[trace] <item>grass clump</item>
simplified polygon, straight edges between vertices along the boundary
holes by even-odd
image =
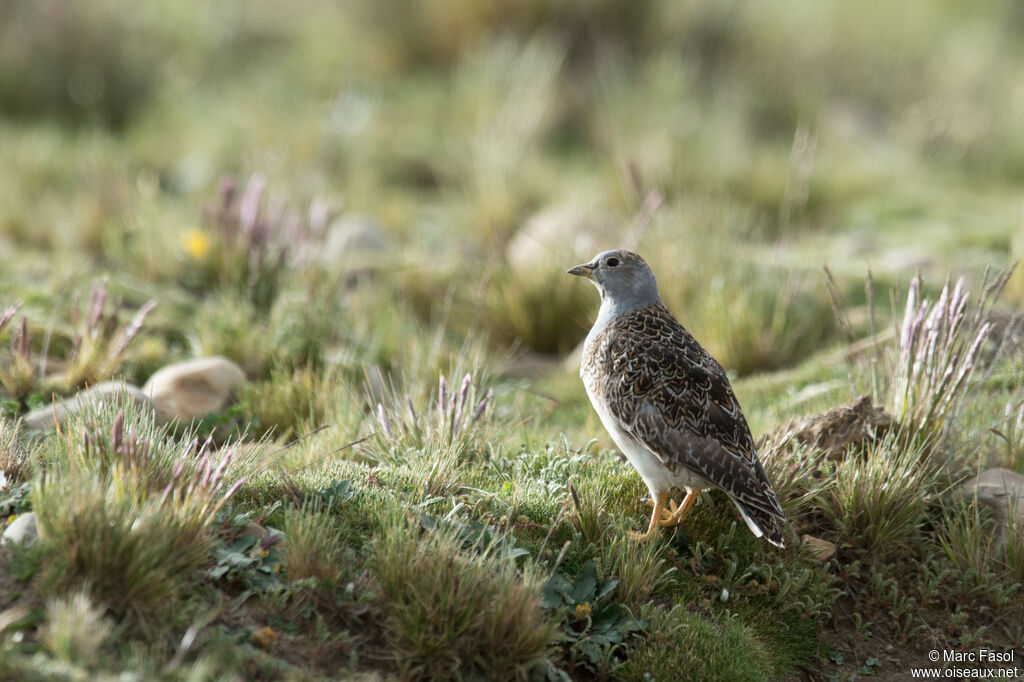
[[[26,448],[19,441],[19,435],[20,427],[19,422],[0,417],[0,471],[3,475],[3,482],[20,482],[26,480],[33,470],[33,463]],[[5,486],[0,485],[0,490]]]
[[[309,578],[328,583],[338,583],[348,571],[350,558],[346,557],[345,547],[334,516],[320,504],[308,504],[285,511],[283,518],[281,546],[286,574],[292,582]]]
[[[509,268],[502,268],[488,282],[483,301],[484,322],[494,341],[505,344],[519,344],[532,351],[543,353],[564,353],[570,351],[585,337],[596,299],[589,285],[566,281],[564,270],[574,264],[542,270],[518,273]]]
[[[457,388],[449,385],[446,376],[440,374],[436,392],[431,393],[418,408],[411,394],[401,395],[392,386],[387,390],[383,401],[377,404],[376,411],[378,426],[374,433],[374,452],[384,461],[403,463],[413,452],[434,459],[445,459],[453,463],[478,458],[485,452],[496,431],[491,409],[494,396],[493,389],[484,390],[485,382],[480,373],[467,372]]]
[[[105,310],[108,294],[108,281],[104,279],[92,283],[84,315],[79,312],[80,295],[75,293],[72,306],[71,347],[66,361],[63,379],[64,387],[69,390],[88,384],[92,384],[114,376],[122,366],[127,347],[138,334],[148,314],[156,305],[156,300],[151,300],[141,306],[128,324],[121,329],[119,319],[122,301],[115,302],[111,311]]]
[[[990,281],[986,275],[982,293],[970,312],[968,308],[969,294],[966,290],[964,279],[960,278],[952,289],[948,280],[934,304],[921,296],[922,283],[920,275],[915,276],[909,288],[899,339],[899,355],[891,390],[893,413],[913,441],[939,444],[947,435],[972,386],[972,379],[976,371],[983,370],[994,361],[995,357],[985,355],[985,345],[992,333],[993,325],[989,318],[992,305],[1003,289],[1012,272],[1007,270]]]
[[[100,662],[103,651],[114,633],[114,623],[105,617],[105,610],[96,604],[90,596],[88,589],[82,589],[50,600],[46,607],[46,622],[41,638],[44,645],[55,658],[66,663],[91,668]]]
[[[985,575],[989,572],[998,553],[996,521],[984,513],[975,500],[970,500],[963,504],[954,505],[946,509],[943,518],[938,540],[946,556],[961,573],[972,573],[979,576]]]
[[[772,658],[764,642],[759,639],[755,630],[737,618],[724,615],[717,618],[688,610],[684,605],[676,605],[669,610],[662,607],[647,607],[641,611],[641,616],[650,623],[649,636],[643,647],[636,648],[621,666],[615,668],[615,677],[622,680],[677,679],[682,673],[687,679],[706,680],[760,681],[774,678]]]
[[[67,588],[84,585],[97,600],[122,614],[130,612],[140,616],[176,592],[183,578],[199,567],[209,554],[210,544],[207,527],[243,481],[232,473],[233,449],[213,451],[209,440],[200,447],[197,442],[173,443],[146,418],[108,410],[74,421],[65,436],[51,442],[46,471],[35,480],[30,491],[33,507],[51,558],[43,575],[44,587]]]
[[[648,601],[651,596],[668,588],[672,582],[677,567],[671,565],[667,556],[669,544],[639,541],[621,532],[609,543],[608,556],[612,569],[618,580],[615,596],[618,601],[632,608],[637,608]]]
[[[35,386],[34,368],[31,361],[31,353],[27,321],[26,317],[22,316],[20,323],[13,328],[10,340],[10,357],[5,367],[0,368],[0,384],[11,399],[23,401],[29,394]],[[0,332],[11,322],[22,304],[18,303],[8,308],[0,317]]]
[[[306,428],[321,424],[330,406],[332,376],[307,367],[291,371],[278,367],[271,370],[268,380],[246,384],[240,391],[239,400],[243,413],[252,415],[254,427],[273,436],[286,439]]]
[[[588,543],[597,546],[603,545],[606,536],[614,530],[611,526],[608,512],[604,507],[603,501],[599,492],[587,486],[580,490],[571,480],[567,483],[573,506],[573,511],[570,517],[574,525]]]
[[[742,375],[788,366],[818,348],[833,335],[835,327],[831,309],[826,299],[812,291],[806,277],[762,266],[731,270],[733,276],[727,280],[721,273],[712,277],[710,285],[698,301],[686,306],[688,310],[696,309],[694,324],[715,356],[730,370]]]
[[[23,404],[31,393],[64,393],[109,379],[121,370],[129,347],[138,335],[148,315],[156,305],[156,300],[151,300],[142,305],[127,324],[122,325],[120,317],[124,301],[118,300],[108,309],[108,280],[104,278],[92,282],[83,313],[80,292],[74,292],[71,308],[71,321],[68,327],[48,330],[43,347],[37,358],[33,359],[33,348],[27,316],[22,316],[11,332],[9,361],[0,370],[0,385],[9,398]],[[21,305],[16,304],[0,315],[0,331],[11,322]],[[47,372],[51,366],[56,366],[57,372]]]
[[[887,436],[862,456],[850,456],[838,463],[831,473],[833,484],[817,501],[820,511],[844,542],[865,555],[878,559],[903,551],[911,539],[917,536],[924,520],[926,507],[936,492],[936,484],[942,469],[923,446],[906,447],[894,436]]]
[[[254,174],[240,193],[235,178],[225,178],[221,183],[218,203],[208,210],[204,229],[190,231],[185,235],[184,247],[192,269],[185,279],[197,289],[228,288],[242,295],[259,311],[268,311],[281,291],[284,279],[293,265],[310,257],[323,239],[329,216],[327,205],[319,201],[312,202],[306,214],[287,206],[281,197],[272,196],[267,200],[267,181],[262,175]]]
[[[556,630],[541,609],[541,583],[529,568],[519,571],[513,562],[488,548],[478,555],[467,554],[455,533],[441,528],[422,534],[418,525],[402,520],[389,521],[373,544],[370,565],[383,600],[383,626],[396,664],[409,677],[433,679],[467,679],[479,674],[498,679],[527,679],[530,670],[543,659]]]

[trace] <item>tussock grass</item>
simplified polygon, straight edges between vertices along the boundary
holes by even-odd
[[[878,560],[902,552],[914,538],[918,537],[928,504],[937,493],[942,463],[930,457],[930,452],[923,445],[907,446],[895,436],[889,435],[860,457],[849,457],[836,464],[831,474],[835,483],[817,500],[817,506],[833,528],[838,531],[840,539],[860,554]]]
[[[70,324],[54,329],[52,323],[45,333],[42,345],[36,354],[27,315],[22,315],[20,323],[14,322],[20,303],[10,307],[0,315],[0,332],[14,321],[10,338],[10,355],[0,372],[0,385],[9,397],[22,403],[32,393],[65,393],[89,384],[94,384],[111,378],[123,367],[129,346],[138,335],[148,315],[156,305],[156,300],[149,300],[139,308],[127,324],[122,324],[120,317],[125,303],[120,299],[108,306],[108,280],[93,280],[83,309],[81,292],[74,292],[70,308]]]
[[[486,378],[479,372],[465,372],[458,384],[451,385],[443,374],[438,377],[437,389],[422,400],[415,400],[410,394],[400,395],[393,385],[387,389],[382,401],[376,405],[377,427],[374,432],[374,453],[383,461],[402,464],[414,453],[436,462],[443,461],[453,465],[459,462],[481,458],[501,427],[493,418],[493,390],[486,388]]]
[[[90,595],[89,590],[85,588],[50,600],[46,607],[46,624],[41,638],[44,645],[57,660],[87,668],[93,667],[102,660],[103,650],[110,642],[115,630],[113,622],[105,617],[105,609],[95,604]]]
[[[337,583],[350,573],[352,557],[347,556],[337,524],[329,509],[317,504],[308,504],[285,511],[282,526],[282,546],[285,568],[289,580],[296,581],[310,578],[329,583]]]
[[[291,371],[281,368],[272,369],[268,380],[248,383],[241,389],[238,402],[243,412],[256,420],[259,429],[277,438],[286,439],[304,430],[322,425],[331,405],[335,378],[328,373],[307,367]]]
[[[716,619],[689,610],[683,605],[676,605],[669,609],[642,608],[640,615],[650,623],[650,636],[645,646],[636,650],[615,672],[616,679],[626,680],[671,679],[683,674],[689,679],[750,680],[764,680],[773,678],[772,659],[764,642],[758,638],[756,631],[735,617],[726,616]]]
[[[529,567],[520,572],[512,562],[489,549],[474,557],[463,552],[461,539],[442,528],[423,534],[418,525],[398,518],[386,521],[382,533],[373,543],[370,565],[384,601],[384,627],[396,665],[411,677],[468,679],[481,673],[503,679],[527,679],[529,671],[544,657],[555,632],[555,626],[541,612],[541,582]]]
[[[123,303],[119,300],[114,302],[111,310],[107,311],[108,283],[106,279],[93,282],[84,309],[79,309],[80,295],[75,293],[72,304],[71,345],[63,375],[63,387],[68,390],[110,378],[121,368],[127,348],[140,331],[147,316],[156,305],[156,300],[151,300],[142,305],[126,326],[121,327],[119,318]]]
[[[7,481],[20,482],[27,479],[33,470],[34,464],[27,449],[19,440],[19,423],[0,416],[0,472],[3,472]]]
[[[305,213],[288,206],[285,200],[268,192],[268,181],[262,174],[253,174],[243,188],[233,177],[221,180],[218,201],[208,209],[205,229],[192,231],[186,235],[185,247],[196,269],[188,276],[199,289],[219,287],[233,289],[252,303],[256,310],[264,312],[270,309],[282,289],[283,280],[291,267],[303,262],[321,245],[329,216],[328,205],[319,201],[312,202]]]
[[[560,102],[559,77],[565,54],[564,44],[539,32],[526,41],[512,35],[502,36],[467,53],[452,75],[457,104],[453,112],[461,132],[453,141],[458,151],[452,158],[461,189],[465,194],[465,224],[499,242],[510,234],[526,203],[522,192],[531,185],[528,174],[534,167],[543,137],[557,117]]]
[[[221,355],[234,361],[242,367],[249,376],[260,377],[265,376],[270,366],[274,351],[270,342],[272,338],[252,304],[237,292],[218,290],[199,304],[194,321],[199,341],[197,350],[204,355]],[[244,345],[238,343],[238,339],[247,339]]]
[[[790,522],[800,523],[815,513],[815,504],[819,497],[827,494],[836,479],[825,477],[822,472],[820,457],[807,448],[783,439],[762,445],[760,457],[786,516]]]
[[[726,370],[742,375],[783,368],[803,359],[836,336],[836,323],[825,289],[811,275],[764,257],[769,246],[749,250],[744,246],[755,238],[759,224],[749,212],[713,202],[696,206],[669,201],[664,205],[638,249],[646,255],[659,280],[659,290],[666,304]]]
[[[26,317],[22,316],[21,321],[12,328],[10,343],[11,352],[9,360],[5,368],[0,371],[0,383],[7,394],[18,400],[24,400],[32,390],[35,385],[34,367],[31,361],[31,352],[27,321]],[[22,304],[18,303],[6,309],[0,317],[0,331],[10,324]]]
[[[518,273],[509,268],[501,268],[488,280],[483,302],[483,321],[493,340],[504,345],[518,344],[527,349],[542,353],[567,353],[583,340],[594,315],[596,297],[589,284],[566,281],[565,270],[575,264],[554,263],[552,267],[530,272]]]
[[[96,600],[122,614],[130,612],[143,619],[166,598],[174,595],[185,578],[207,559],[210,547],[207,527],[243,481],[232,470],[233,448],[214,452],[209,441],[199,447],[197,441],[178,443],[166,440],[149,419],[107,409],[71,422],[66,436],[50,441],[46,470],[32,484],[31,501],[51,558],[43,574],[44,584],[62,589],[85,585]]]
[[[807,277],[774,268],[759,266],[733,267],[711,277],[709,286],[685,308],[694,311],[693,330],[725,367],[740,374],[775,369],[789,365],[820,347],[834,335],[835,327],[831,309],[820,287],[815,288]]]
[[[996,526],[996,521],[984,513],[975,500],[968,500],[963,504],[950,506],[944,512],[941,529],[938,539],[945,554],[959,571],[980,576],[987,575],[993,566],[993,561],[997,553],[997,540],[999,536]]]
[[[647,602],[655,594],[665,591],[672,585],[677,569],[671,565],[668,556],[668,544],[641,541],[634,539],[627,534],[618,532],[608,544],[606,556],[612,571],[618,580],[615,595],[617,600],[633,609],[637,609]]]
[[[973,385],[972,380],[976,372],[982,372],[994,362],[996,354],[985,356],[985,346],[994,328],[988,317],[993,305],[1013,271],[1006,271],[983,283],[982,292],[970,310],[964,278],[960,278],[953,288],[948,280],[934,303],[922,297],[920,275],[914,278],[909,287],[899,339],[899,354],[891,389],[893,414],[913,441],[939,445],[948,434]],[[1001,348],[1002,338],[996,341]]]
[[[603,546],[606,538],[614,529],[610,525],[610,516],[607,511],[602,495],[589,480],[582,490],[570,480],[568,486],[572,501],[572,513],[570,517],[577,530],[581,533],[586,542],[596,546]]]

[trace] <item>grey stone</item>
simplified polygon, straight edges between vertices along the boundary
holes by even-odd
[[[994,468],[982,472],[965,482],[953,495],[958,499],[971,499],[976,496],[978,503],[991,509],[997,521],[998,527],[996,542],[999,547],[1006,543],[1008,531],[1012,528],[1024,538],[1024,476],[1008,469]]]
[[[64,425],[70,417],[79,414],[86,405],[110,401],[122,404],[133,401],[139,409],[151,409],[152,405],[147,397],[138,387],[123,382],[109,381],[94,385],[68,398],[31,411],[25,415],[22,420],[26,429],[34,431],[47,431]]]
[[[16,517],[7,527],[3,532],[2,539],[4,543],[32,545],[38,538],[39,534],[35,512],[27,512]]]
[[[832,558],[836,554],[837,546],[833,543],[817,537],[806,534],[801,537],[803,544],[808,550],[811,557],[819,561],[825,562]]]
[[[619,246],[614,223],[607,218],[574,204],[561,204],[547,207],[532,215],[509,242],[506,251],[506,258],[511,267],[519,274],[530,274],[557,264],[563,273],[567,268],[589,259],[598,251]]]
[[[393,250],[392,240],[374,219],[363,215],[353,214],[340,217],[331,223],[328,228],[321,255],[323,262],[333,266],[341,265],[346,268],[357,267],[361,269],[372,266]]]
[[[221,356],[212,356],[168,365],[154,373],[141,390],[151,401],[156,410],[158,419],[165,422],[177,419],[185,421],[218,413],[230,406],[237,392],[246,382],[246,376],[243,370],[233,362]]]

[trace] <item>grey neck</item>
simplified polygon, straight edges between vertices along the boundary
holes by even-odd
[[[601,295],[601,305],[596,319],[589,336],[595,336],[599,333],[613,320],[624,314],[643,308],[661,300],[652,276],[649,282],[644,282],[625,292],[619,292],[613,297],[605,290],[599,287]]]

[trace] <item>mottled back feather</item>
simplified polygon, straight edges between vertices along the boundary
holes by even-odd
[[[731,499],[752,517],[772,541],[782,542],[777,524],[785,518],[758,457],[752,436],[724,370],[673,317],[659,299],[644,307],[618,316],[586,343],[583,372],[592,383],[591,387],[624,431],[651,451],[671,470],[684,467],[727,493]]]

